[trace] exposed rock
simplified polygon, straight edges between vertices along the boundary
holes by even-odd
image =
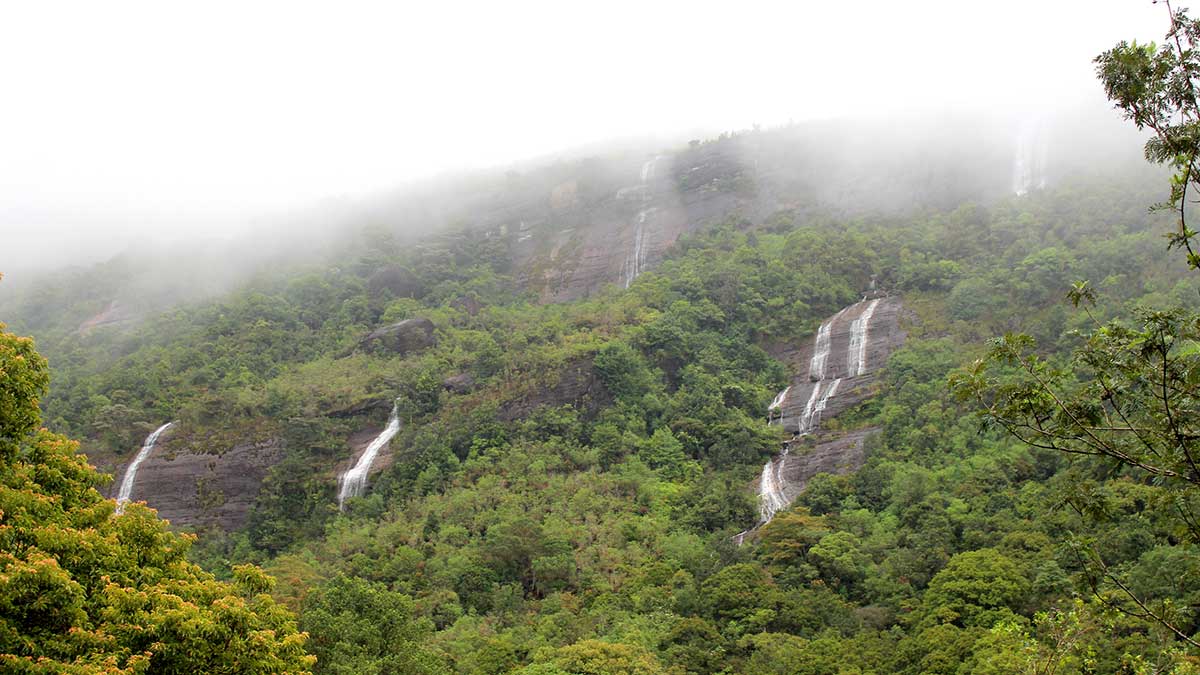
[[[550,202],[551,208],[558,210],[570,208],[574,206],[578,203],[578,180],[570,180],[562,183],[553,188],[550,197]]]
[[[841,474],[851,473],[861,467],[865,460],[864,444],[867,437],[879,431],[877,426],[842,434],[830,434],[820,437],[813,446],[799,442],[792,442],[788,453],[778,456],[774,460],[787,502],[791,503],[803,492],[809,480],[820,473]],[[756,494],[760,487],[758,478],[751,485]]]
[[[409,270],[399,266],[392,265],[382,268],[375,272],[368,280],[368,289],[374,295],[385,289],[389,290],[396,297],[417,297],[423,293],[424,289],[419,279]]]
[[[476,384],[475,378],[470,373],[462,373],[457,375],[449,376],[443,381],[443,385],[446,390],[456,394],[466,394],[473,390]]]
[[[347,439],[347,445],[350,450],[346,458],[335,466],[334,477],[340,477],[348,470],[354,466],[370,444],[375,440],[384,429],[383,425],[373,425],[350,435]],[[368,479],[368,494],[371,477],[377,476],[381,472],[392,466],[395,458],[390,443],[380,448],[374,460],[371,464]]]
[[[483,307],[482,303],[472,296],[463,295],[450,302],[451,307],[462,310],[470,316],[477,316]]]
[[[872,300],[865,300],[849,307],[831,318],[829,354],[825,364],[825,378],[820,382],[813,381],[810,368],[815,345],[815,336],[802,342],[798,349],[775,355],[792,365],[794,376],[788,393],[780,407],[784,428],[795,433],[800,430],[801,420],[815,388],[821,387],[818,398],[834,380],[841,378],[836,394],[829,399],[820,418],[829,419],[859,404],[875,392],[877,384],[877,374],[893,351],[904,343],[905,334],[898,325],[902,304],[898,297],[880,297],[868,324],[863,366],[866,371],[861,375],[850,373],[851,364],[850,347],[852,325],[868,307]]]
[[[531,382],[526,384],[524,393],[502,404],[498,412],[498,419],[507,422],[526,417],[539,407],[569,405],[590,416],[613,400],[595,370],[591,358],[574,360],[558,372],[558,381],[551,386],[543,387]]]
[[[175,443],[173,438],[166,438],[141,464],[133,484],[132,501],[144,501],[176,527],[196,527],[215,526],[226,531],[232,531],[244,525],[248,511],[254,503],[268,470],[284,456],[281,445],[277,439],[237,445],[220,454],[195,453],[179,448],[183,443]],[[114,496],[126,467],[122,466],[116,473],[117,480],[109,487]]]
[[[436,342],[434,334],[434,324],[426,318],[413,318],[373,330],[360,342],[360,347],[371,352],[379,352],[384,351],[402,355],[421,350],[433,346]]]
[[[79,334],[83,335],[98,327],[125,323],[135,319],[135,311],[116,300],[112,300],[105,310],[81,323],[77,330]]]

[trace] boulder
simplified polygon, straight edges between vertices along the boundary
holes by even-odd
[[[394,297],[418,297],[426,291],[420,281],[410,270],[394,265],[381,268],[368,279],[368,288],[372,295],[377,295],[385,289],[390,291]]]
[[[426,318],[413,318],[373,330],[360,341],[360,348],[372,353],[389,352],[394,354],[403,355],[422,350],[432,346],[436,343],[434,332],[434,324]]]
[[[464,295],[458,297],[450,303],[451,306],[465,312],[472,317],[478,315],[483,306],[477,299],[471,296]]]
[[[601,381],[590,358],[581,357],[571,360],[552,376],[553,382],[543,382],[538,378],[526,378],[522,383],[522,392],[515,397],[502,403],[498,411],[498,420],[509,422],[527,417],[539,408],[546,406],[553,407],[569,405],[580,411],[585,418],[592,418],[601,409],[612,402],[612,397]]]
[[[470,373],[461,373],[456,375],[450,376],[443,381],[443,385],[446,390],[456,394],[464,394],[468,393],[474,389],[476,384],[475,378]]]

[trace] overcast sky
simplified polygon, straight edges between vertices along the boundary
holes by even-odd
[[[1160,39],[1167,22],[1165,7],[1146,0],[869,1],[711,2],[418,2],[58,2],[41,0],[0,4],[0,270],[45,255],[47,247],[81,247],[94,252],[141,233],[229,232],[259,215],[309,204],[328,196],[361,194],[446,170],[497,165],[603,139],[695,128],[732,129],[820,117],[878,114],[904,110],[1023,106],[1045,108],[1097,90],[1089,59],[1121,38]]]

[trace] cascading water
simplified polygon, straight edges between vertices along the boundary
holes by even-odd
[[[860,376],[865,373],[866,359],[866,350],[868,338],[869,323],[879,303],[879,298],[871,301],[857,319],[852,323],[848,354],[848,365],[847,372],[848,376]]]
[[[654,212],[654,208],[648,206],[639,211],[635,218],[635,230],[633,242],[633,249],[627,257],[624,266],[624,287],[628,288],[645,267],[646,254],[645,249],[645,227],[648,216]],[[648,184],[650,179],[654,176],[657,164],[662,156],[657,156],[643,163],[640,174],[642,202],[649,202],[652,198]]]
[[[760,480],[760,520],[764,523],[769,521],[779,511],[788,506],[788,501],[783,492],[782,484],[779,479],[776,461],[767,461],[763,468]]]
[[[834,322],[832,319],[819,327],[814,348],[814,352],[810,361],[809,378],[812,382],[824,379],[826,363],[831,347],[831,330]]]
[[[772,402],[768,407],[768,424],[782,423],[782,416],[774,416],[781,411],[784,404],[790,391],[791,387],[790,385],[775,396]]]
[[[838,393],[843,377],[826,380],[832,343],[832,330],[835,323],[856,304],[841,311],[819,327],[815,340],[813,355],[810,360],[808,378],[813,386],[798,423],[797,436],[805,436],[816,430],[829,403]],[[790,449],[790,444],[785,444],[780,455],[768,461],[763,467],[760,478],[760,521],[757,527],[767,523],[790,503],[784,491],[785,485],[781,473]],[[850,327],[850,335],[846,358],[846,377],[855,377],[865,375],[870,323],[879,304],[879,299],[868,301]],[[773,422],[772,412],[782,407],[790,391],[790,386],[775,396],[768,410],[768,424]],[[740,546],[748,531],[734,536],[734,542]]]
[[[799,424],[798,435],[806,435],[815,430],[820,421],[821,415],[826,408],[828,402],[836,393],[840,386],[842,379],[838,378],[831,381],[822,394],[817,399],[817,393],[820,389],[820,383],[816,386]]]
[[[116,513],[120,515],[124,510],[125,505],[130,501],[137,471],[141,464],[153,450],[161,434],[174,424],[172,422],[168,422],[157,429],[146,438],[141,449],[126,469],[117,497]]]
[[[338,500],[339,510],[343,510],[345,499],[361,496],[366,490],[368,473],[379,451],[390,442],[400,429],[399,407],[397,402],[392,410],[386,426],[380,433],[368,446],[353,467],[342,474],[339,478],[339,487]]]

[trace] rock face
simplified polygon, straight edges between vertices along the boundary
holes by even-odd
[[[474,389],[476,384],[475,378],[470,373],[462,373],[445,378],[443,382],[443,386],[446,390],[456,394],[464,394],[468,393]]]
[[[792,444],[789,452],[772,459],[772,469],[782,485],[782,493],[789,504],[799,496],[813,477],[820,473],[845,474],[857,470],[865,461],[864,443],[867,438],[880,430],[875,427],[842,434],[831,434],[817,439],[815,445]],[[751,484],[757,494],[761,488],[761,477]]]
[[[567,364],[559,373],[557,382],[547,387],[538,386],[534,383],[527,384],[525,393],[502,404],[498,412],[498,418],[502,421],[508,422],[526,417],[540,406],[551,406],[570,405],[581,411],[586,415],[591,415],[613,400],[596,372],[590,359],[579,359]]]
[[[236,445],[221,454],[194,453],[181,448],[168,437],[142,463],[136,474],[130,501],[144,501],[177,527],[203,527],[214,526],[226,531],[240,528],[256,498],[268,470],[284,456],[279,442],[274,440]],[[126,468],[122,465],[116,472],[117,479],[110,488],[114,495]]]
[[[403,355],[427,348],[435,344],[434,325],[430,320],[423,318],[413,318],[373,330],[360,341],[360,348],[375,353],[388,352]]]
[[[817,436],[824,422],[860,403],[875,392],[878,373],[892,352],[902,344],[905,336],[899,326],[900,299],[880,294],[872,294],[823,322],[814,336],[798,349],[777,350],[777,356],[791,364],[795,373],[790,386],[776,396],[768,411],[769,423],[781,425],[793,435],[780,454],[765,464],[759,478],[752,484],[759,497],[760,525],[769,522],[777,512],[788,507],[813,475],[823,472],[836,473],[854,470],[863,463],[863,440],[871,431]],[[733,538],[740,545],[758,526]],[[814,438],[820,441],[808,451]]]
[[[130,308],[124,305],[118,300],[112,300],[105,310],[96,315],[89,318],[80,324],[77,330],[78,334],[85,335],[95,328],[121,324],[129,322],[136,318],[135,312]]]
[[[522,286],[537,290],[544,301],[567,301],[585,297],[611,283],[627,285],[640,273],[653,267],[681,235],[722,219],[744,204],[734,189],[740,165],[729,157],[705,151],[647,156],[627,166],[625,184],[600,200],[571,202],[571,206],[553,214],[553,221],[566,226],[556,231],[518,230],[513,260],[520,271]]]
[[[865,400],[874,392],[878,372],[892,352],[904,343],[905,333],[898,327],[902,303],[898,297],[877,297],[864,300],[843,310],[822,324],[823,332],[828,325],[827,342],[821,339],[820,332],[797,349],[775,355],[791,365],[795,375],[779,406],[779,421],[789,432],[800,433],[819,427],[820,419],[829,419]],[[855,339],[855,323],[865,316],[869,309],[870,313],[861,337],[861,347]],[[835,381],[836,389],[825,401],[824,410],[813,412],[834,386]],[[823,359],[814,360],[822,351],[827,353]]]

